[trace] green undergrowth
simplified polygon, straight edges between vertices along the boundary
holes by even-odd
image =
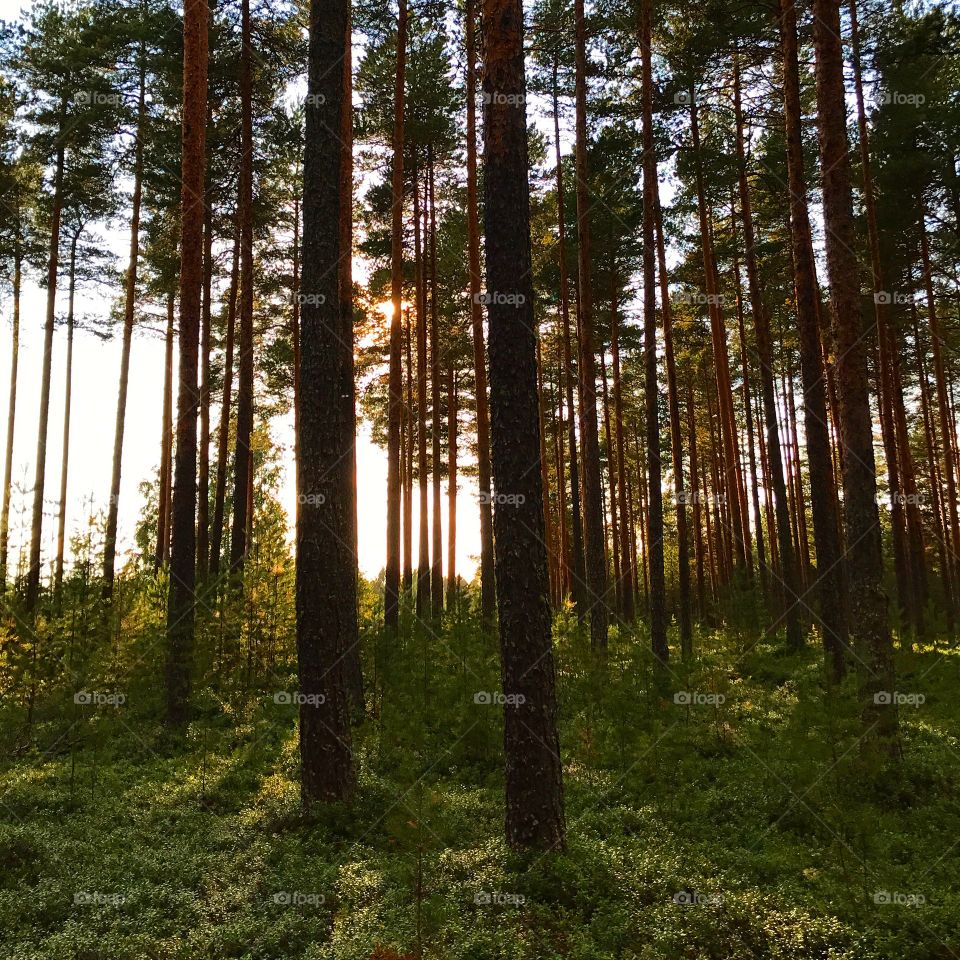
[[[155,677],[130,677],[128,702],[80,710],[69,702],[37,719],[29,747],[4,760],[0,793],[0,957],[50,960],[279,958],[530,958],[947,960],[960,954],[960,760],[957,652],[940,647],[898,651],[900,687],[924,702],[901,706],[904,757],[898,768],[872,768],[863,751],[852,679],[839,690],[827,687],[814,637],[802,653],[786,657],[777,638],[750,640],[745,630],[699,634],[694,661],[656,672],[642,632],[613,629],[606,663],[595,662],[576,623],[561,616],[555,634],[569,843],[561,855],[519,855],[503,844],[501,710],[482,695],[499,690],[496,643],[466,620],[413,628],[398,642],[369,632],[364,653],[368,711],[353,733],[358,779],[355,802],[305,819],[300,815],[295,708],[275,702],[274,692],[295,689],[292,665],[280,664],[252,690],[201,688],[186,741],[170,741],[158,723]]]

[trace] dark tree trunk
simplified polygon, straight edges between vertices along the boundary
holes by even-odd
[[[515,503],[498,506],[494,515],[497,588],[503,693],[516,699],[505,706],[506,806],[506,838],[513,848],[561,849],[565,842],[562,775],[556,720],[555,682],[541,484],[537,409],[536,337],[532,283],[526,114],[515,105],[524,102],[523,13],[520,0],[483,0],[483,20],[485,28],[484,117],[485,222],[487,265],[493,480],[498,494],[513,495]]]
[[[400,455],[403,400],[402,348],[403,334],[402,299],[403,287],[403,210],[404,188],[403,165],[406,44],[407,40],[407,1],[399,0],[394,105],[392,195],[391,288],[392,311],[390,326],[389,359],[387,517],[387,532],[384,605],[386,627],[395,630],[399,622],[401,511]]]
[[[566,231],[564,193],[560,147],[557,78],[557,65],[555,61],[553,72],[553,111],[557,202],[558,206],[558,251],[560,275],[560,305],[563,330],[563,362],[566,387],[566,404],[568,423],[568,444],[570,460],[571,516],[571,591],[580,619],[585,615],[586,580],[579,461],[576,430],[577,416],[574,398],[574,374],[572,358],[569,306],[569,282],[566,259]]]
[[[167,628],[166,688],[168,725],[180,728],[188,719],[194,639],[196,558],[195,530],[197,482],[198,349],[203,278],[203,242],[205,163],[205,131],[207,111],[208,9],[206,0],[187,0],[184,11],[180,299],[179,362],[179,382],[176,453],[171,518],[172,534]]]
[[[816,55],[816,83],[827,265],[829,277],[839,393],[841,442],[845,452],[843,467],[844,508],[847,537],[851,635],[866,668],[862,676],[863,714],[870,740],[892,755],[898,752],[898,717],[896,704],[877,702],[876,693],[894,691],[893,649],[887,617],[887,599],[882,586],[883,570],[869,392],[861,310],[847,135],[842,45],[840,38],[839,0],[814,0],[814,43]]]
[[[134,320],[139,257],[139,234],[142,198],[142,175],[143,171],[145,99],[146,93],[146,66],[144,45],[142,41],[139,50],[139,76],[136,139],[134,153],[133,188],[131,214],[129,258],[125,284],[124,318],[110,493],[107,510],[103,567],[103,598],[110,601],[114,586],[120,491],[131,349]]]
[[[297,531],[297,642],[300,691],[300,738],[303,804],[308,810],[313,803],[348,800],[354,786],[345,661],[344,655],[357,638],[357,604],[343,601],[354,593],[356,576],[347,487],[353,483],[349,455],[353,427],[341,396],[346,360],[343,338],[344,321],[340,259],[350,253],[342,249],[342,230],[329,228],[342,223],[344,201],[341,178],[344,157],[339,134],[343,129],[342,112],[350,109],[344,97],[342,65],[347,40],[348,0],[316,0],[311,4],[304,174],[302,289],[305,293],[301,318],[301,454],[297,478],[302,500]]]
[[[606,648],[609,617],[609,603],[604,538],[602,497],[597,410],[597,397],[594,343],[594,311],[590,253],[590,205],[587,163],[586,122],[586,33],[583,0],[576,0],[576,144],[575,148],[576,170],[578,261],[581,420],[583,424],[583,480],[587,586],[591,641],[593,649],[602,650]]]
[[[767,431],[767,446],[776,511],[776,523],[780,562],[780,578],[785,607],[783,614],[788,649],[799,649],[803,644],[803,633],[800,615],[799,571],[790,530],[789,512],[780,441],[777,428],[777,410],[774,389],[773,359],[769,316],[759,280],[751,202],[746,170],[740,90],[739,66],[735,65],[736,148],[739,167],[739,188],[749,292],[760,368],[760,381]]]
[[[47,292],[37,440],[37,446],[31,527],[31,542],[25,594],[25,609],[32,614],[39,598],[41,563],[42,529],[51,382],[56,299],[65,154],[64,140],[62,136],[58,141],[51,212],[49,251],[47,271]],[[66,114],[66,99],[60,105],[60,130],[64,129]]]
[[[801,375],[803,384],[806,444],[817,564],[817,589],[820,601],[820,622],[824,645],[834,677],[838,679],[843,675],[848,634],[843,588],[845,574],[838,530],[836,483],[831,452],[818,311],[819,296],[813,255],[802,144],[802,123],[797,45],[797,16],[794,0],[782,0],[780,10],[780,34],[784,65],[784,92],[788,167],[790,186],[790,224],[792,240],[797,320],[800,336]]]
[[[653,124],[652,29],[652,0],[642,0],[641,21],[643,152],[644,383],[648,490],[648,511],[646,537],[650,563],[650,583],[649,616],[652,651],[657,660],[665,664],[669,656],[665,608],[664,533],[662,494],[662,461],[660,445],[659,390],[657,379],[656,334],[656,280],[655,211],[654,194],[658,189],[657,163],[655,151]]]
[[[429,238],[430,286],[430,316],[429,339],[430,373],[432,516],[431,600],[433,617],[440,617],[443,609],[443,574],[441,487],[441,431],[442,417],[440,396],[441,358],[439,330],[437,279],[435,171],[432,150],[428,147],[428,173],[430,229]]]
[[[54,577],[54,593],[59,595],[63,582],[69,461],[72,399],[73,357],[74,332],[75,328],[74,315],[76,276],[76,255],[79,231],[71,239],[68,282],[67,347],[65,366],[64,397],[64,412],[61,459],[61,472],[59,493],[57,547]]]
[[[20,340],[20,303],[22,276],[22,259],[19,248],[15,255],[13,282],[13,308],[11,342],[11,363],[5,457],[4,462],[4,482],[0,515],[0,598],[5,593],[7,580],[7,569],[9,542],[9,521],[12,478],[13,447],[16,420],[17,386]],[[19,208],[17,212],[19,230]]]
[[[237,401],[237,420],[234,463],[233,517],[231,531],[230,571],[236,579],[235,587],[242,591],[242,572],[248,548],[248,510],[252,459],[251,442],[254,412],[253,254],[253,195],[252,62],[253,58],[249,0],[241,0],[241,31],[242,37],[240,67],[241,143],[238,195],[240,226],[240,254],[239,359]]]
[[[496,605],[490,463],[489,412],[487,398],[487,380],[481,297],[480,237],[477,186],[476,115],[476,17],[473,0],[466,0],[466,52],[467,64],[466,87],[467,111],[466,149],[467,171],[467,207],[469,283],[475,389],[477,452],[481,551],[480,562],[481,586],[481,619],[488,626],[493,623]]]
[[[223,540],[230,427],[230,415],[234,360],[235,333],[239,278],[240,237],[239,214],[238,210],[233,249],[230,287],[228,295],[225,352],[218,441],[218,449],[214,496],[214,511],[211,534],[210,575],[215,578],[219,575]]]
[[[167,317],[165,343],[165,372],[163,392],[161,442],[159,476],[157,538],[154,568],[155,574],[169,562],[172,469],[173,433],[173,355],[174,333],[174,295],[170,292],[167,296]]]

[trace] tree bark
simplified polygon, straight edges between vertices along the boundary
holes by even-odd
[[[205,130],[207,111],[208,11],[207,0],[187,0],[184,11],[182,154],[179,382],[176,455],[171,517],[172,536],[167,624],[167,654],[166,667],[167,723],[180,728],[188,718],[194,638],[196,551],[195,529],[197,481],[198,347],[203,277],[203,222],[205,170]]]
[[[609,617],[609,602],[604,540],[594,344],[594,311],[590,253],[590,226],[586,131],[586,39],[584,0],[575,0],[576,26],[576,142],[575,146],[578,258],[581,419],[583,423],[583,492],[584,496],[587,596],[592,648],[602,650],[606,648]]]
[[[386,628],[396,629],[399,622],[401,486],[400,481],[400,439],[403,399],[402,359],[403,227],[404,186],[403,169],[405,81],[407,30],[407,0],[399,0],[394,105],[392,196],[391,281],[392,310],[390,328],[389,357],[387,517],[387,532],[384,607]]]
[[[120,490],[131,350],[135,311],[139,256],[139,235],[142,199],[142,187],[146,82],[146,66],[144,45],[142,41],[139,50],[139,73],[136,140],[134,151],[133,188],[131,214],[129,259],[125,283],[124,317],[110,494],[108,503],[103,566],[103,597],[107,602],[111,599],[114,585]]]
[[[816,56],[816,84],[827,263],[837,356],[841,442],[845,452],[843,468],[844,506],[849,562],[850,627],[854,644],[867,668],[862,676],[863,718],[869,733],[868,741],[891,755],[899,752],[897,705],[878,702],[877,693],[895,690],[892,642],[887,617],[887,599],[882,586],[883,570],[870,406],[861,312],[846,121],[842,44],[840,38],[839,0],[814,0],[814,44]]]
[[[506,763],[506,839],[513,848],[561,849],[565,842],[562,775],[556,720],[555,676],[551,639],[551,620],[542,503],[537,407],[536,334],[532,283],[527,138],[524,104],[523,13],[520,0],[483,0],[483,20],[485,28],[484,112],[485,226],[486,237],[493,480],[498,495],[513,495],[515,502],[498,507],[494,515],[497,589],[503,693],[515,699],[505,705],[504,739]]]
[[[351,109],[345,98],[342,66],[347,38],[349,0],[312,0],[310,21],[304,176],[302,289],[306,292],[301,317],[301,455],[298,472],[302,501],[297,532],[297,643],[300,692],[300,744],[302,768],[302,801],[308,811],[314,803],[349,800],[354,788],[345,658],[357,635],[357,606],[343,599],[353,594],[356,575],[351,539],[350,500],[345,491],[353,482],[349,455],[352,427],[342,395],[346,354],[343,342],[344,322],[341,257],[350,255],[342,246],[343,193],[341,176],[344,159],[340,136],[344,111]]]

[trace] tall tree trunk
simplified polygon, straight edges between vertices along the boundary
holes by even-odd
[[[659,191],[653,125],[652,29],[652,0],[641,0],[641,56],[643,133],[643,188],[644,380],[647,470],[648,480],[648,524],[645,530],[650,562],[650,584],[649,617],[652,652],[659,662],[666,663],[669,656],[665,607],[664,530],[662,496],[662,461],[660,443],[659,394],[656,348],[656,280],[655,211],[654,194]]]
[[[790,221],[797,321],[799,330],[801,373],[804,397],[804,421],[817,565],[817,590],[820,602],[820,623],[824,646],[835,678],[839,679],[844,673],[848,631],[843,587],[845,574],[838,529],[836,482],[831,449],[824,382],[823,350],[819,330],[818,302],[819,298],[807,201],[807,185],[804,167],[797,36],[797,14],[794,0],[780,0],[780,35],[784,66],[784,104],[786,128],[786,147],[790,192]]]
[[[210,575],[215,578],[219,575],[223,540],[230,428],[230,415],[234,360],[236,317],[238,297],[240,244],[240,222],[238,209],[233,248],[231,276],[227,307],[225,353],[218,439],[218,450],[214,497],[214,511],[211,534]]]
[[[31,542],[25,594],[25,606],[27,614],[33,612],[39,599],[41,560],[43,510],[52,366],[52,358],[59,255],[60,229],[65,156],[64,137],[58,139],[51,213],[49,251],[47,273],[47,292],[36,457],[31,526]],[[64,129],[66,117],[66,100],[62,99],[60,107],[60,131]]]
[[[231,574],[236,577],[235,587],[242,591],[242,573],[248,549],[248,508],[252,455],[251,446],[254,412],[253,254],[253,144],[252,117],[253,57],[250,14],[250,0],[241,0],[241,33],[242,37],[240,67],[241,141],[239,181],[240,253],[239,358],[237,401],[237,420],[234,461],[234,487],[230,566]]]
[[[165,343],[165,372],[163,392],[161,440],[159,475],[157,538],[154,570],[155,574],[169,562],[171,499],[172,495],[173,407],[173,354],[174,332],[174,296],[171,291],[167,296],[167,317]]]
[[[492,624],[496,607],[490,462],[489,412],[487,398],[487,379],[481,298],[482,284],[480,261],[480,236],[477,187],[476,108],[476,15],[473,0],[466,0],[466,87],[467,115],[466,150],[468,254],[471,325],[475,382],[475,398],[480,527],[481,619],[486,626]]]
[[[744,537],[741,510],[740,484],[737,474],[738,454],[725,325],[718,286],[712,232],[706,198],[699,127],[698,109],[694,92],[690,91],[691,132],[695,166],[699,221],[703,251],[705,283],[716,372],[722,447],[725,461],[724,486],[730,496],[728,505],[731,515],[730,535],[737,566],[745,570],[748,566],[747,553],[749,546]]]
[[[505,707],[504,739],[506,766],[506,839],[512,847],[558,849],[565,844],[562,773],[556,722],[555,674],[551,638],[551,621],[540,469],[536,387],[536,336],[532,282],[527,139],[524,104],[523,15],[521,0],[482,0],[485,32],[484,111],[485,226],[488,292],[494,294],[488,307],[493,475],[497,493],[516,495],[516,504],[500,507],[494,513],[497,588],[503,692],[516,700]]]
[[[302,304],[300,357],[302,373],[301,446],[298,479],[303,496],[297,531],[297,640],[300,705],[300,739],[303,804],[308,810],[314,803],[348,800],[354,788],[345,656],[357,638],[357,603],[344,601],[354,595],[356,575],[346,488],[354,483],[349,454],[353,427],[342,396],[345,367],[343,289],[340,260],[350,252],[342,249],[343,192],[341,175],[344,158],[340,136],[344,111],[351,110],[344,97],[343,62],[347,40],[349,0],[315,0],[311,2],[304,171],[302,288],[307,294]]]
[[[679,596],[679,620],[682,656],[686,659],[692,655],[692,634],[689,551],[689,538],[687,522],[687,496],[684,483],[683,460],[683,442],[679,394],[673,336],[673,322],[669,291],[669,278],[666,265],[664,234],[659,189],[653,194],[658,266],[664,338],[664,354],[668,387],[668,402],[671,436],[671,448],[676,501]],[[702,562],[699,567],[702,586]]]
[[[583,424],[583,482],[585,521],[586,571],[591,642],[594,649],[601,650],[606,648],[609,617],[609,602],[604,540],[594,344],[594,310],[590,252],[589,186],[587,165],[586,94],[586,39],[584,0],[575,0],[576,26],[576,142],[575,146],[577,211],[580,367],[581,416]]]
[[[416,318],[417,326],[416,365],[417,395],[416,399],[417,421],[417,471],[419,502],[418,519],[418,563],[416,585],[416,613],[418,618],[424,618],[430,611],[430,595],[431,587],[429,545],[429,507],[427,433],[427,418],[428,314],[425,271],[424,234],[421,228],[421,223],[427,223],[428,231],[426,204],[421,208],[419,170],[415,166],[413,178],[414,198],[413,212],[415,227]]]
[[[411,592],[413,583],[412,566],[412,519],[415,431],[413,415],[414,406],[413,395],[413,335],[411,311],[407,308],[405,319],[406,402],[403,411],[403,423],[406,427],[404,472],[405,480],[403,491],[403,590],[407,595]]]
[[[197,564],[197,578],[201,584],[205,582],[208,574],[209,556],[210,406],[210,381],[213,251],[213,211],[210,193],[211,187],[208,179],[204,223],[203,258],[203,284],[199,366],[200,386],[199,439],[198,451]]]
[[[943,473],[946,484],[947,517],[949,521],[950,554],[953,559],[953,596],[957,595],[960,588],[960,578],[957,567],[960,562],[960,517],[958,517],[956,455],[947,389],[947,379],[942,346],[943,342],[933,286],[924,201],[921,192],[920,201],[919,224],[924,289],[926,297],[930,334],[930,344],[933,357],[934,375],[943,452]]]
[[[179,382],[176,455],[172,511],[172,535],[167,626],[167,654],[166,667],[167,723],[175,728],[184,725],[188,716],[194,636],[196,549],[195,529],[197,481],[198,347],[203,277],[203,219],[205,171],[205,128],[207,112],[208,11],[207,0],[187,0],[184,10],[184,55],[183,81]]]
[[[453,357],[448,360],[447,375],[448,469],[448,566],[446,601],[448,610],[456,610],[459,591],[456,558],[457,515],[458,425],[458,405],[456,374]]]
[[[692,518],[695,535],[695,549],[698,613],[702,618],[706,609],[705,574],[705,559],[701,520],[701,507],[702,493],[699,483],[699,472],[697,455],[696,428],[692,384],[687,390],[687,427],[689,436],[691,488],[690,498],[692,502]]]
[[[57,547],[54,578],[54,590],[56,595],[60,594],[63,580],[66,526],[66,519],[70,442],[72,395],[74,332],[75,328],[74,315],[76,276],[76,254],[79,235],[79,231],[71,237],[69,262],[67,328],[67,346],[65,366],[64,397],[64,410],[58,514]]]
[[[611,342],[614,406],[614,416],[616,435],[616,469],[618,480],[619,509],[621,520],[620,546],[621,550],[620,571],[623,616],[628,622],[635,619],[635,606],[632,587],[632,566],[630,557],[629,540],[627,535],[628,523],[623,406],[619,336],[619,315],[616,301],[618,278],[615,271],[611,307]]]
[[[129,257],[125,283],[124,318],[110,493],[107,510],[103,566],[103,598],[108,601],[112,598],[115,575],[116,548],[118,531],[119,504],[131,350],[135,311],[139,258],[139,235],[142,199],[146,78],[145,44],[141,42],[139,49],[139,74],[136,137],[134,151],[133,186],[131,213]]]
[[[22,256],[19,248],[20,238],[18,234],[18,248],[15,254],[12,297],[13,301],[10,378],[4,472],[4,482],[0,512],[0,598],[6,592],[9,540],[9,522],[12,479],[12,467],[16,418],[17,386],[20,340],[20,303],[22,276]],[[17,214],[19,232],[19,208]]]
[[[390,328],[389,357],[387,516],[387,532],[384,607],[386,628],[396,629],[399,622],[401,487],[400,480],[400,437],[403,402],[402,352],[403,234],[404,179],[403,170],[405,81],[407,30],[407,0],[399,0],[394,101],[392,196],[391,277],[392,310]]]
[[[749,293],[759,360],[761,388],[767,431],[767,446],[776,511],[776,523],[780,562],[780,576],[785,605],[783,614],[788,649],[798,649],[804,644],[799,605],[800,601],[799,572],[790,531],[789,511],[781,448],[777,427],[778,422],[775,396],[770,321],[759,278],[750,192],[747,178],[740,87],[739,62],[735,60],[736,151],[739,168],[739,189]]]
[[[353,274],[352,265],[353,237],[353,154],[352,51],[352,3],[347,0],[347,14],[344,35],[341,124],[340,206],[340,245],[338,265],[341,319],[340,341],[343,353],[340,394],[344,417],[341,429],[341,440],[345,452],[341,485],[347,529],[346,541],[349,546],[351,577],[345,578],[343,602],[357,611],[357,616],[346,620],[343,631],[344,659],[347,690],[353,710],[360,714],[364,706],[364,697],[359,628],[358,592],[359,588],[356,440],[356,388],[354,346]]]
[[[437,619],[443,612],[443,568],[441,486],[441,435],[442,429],[441,398],[441,357],[439,327],[437,281],[437,253],[436,249],[437,227],[434,162],[432,148],[428,146],[428,173],[430,230],[429,241],[430,280],[430,361],[431,408],[432,529],[431,599],[433,616]]]
[[[567,272],[565,206],[559,128],[557,61],[553,66],[553,109],[556,185],[558,212],[558,250],[560,277],[560,306],[563,331],[563,361],[566,386],[566,403],[568,422],[568,444],[570,457],[572,584],[572,595],[577,608],[578,615],[582,620],[586,610],[586,573],[583,538],[583,523],[581,505],[581,487],[577,441],[577,416],[574,398],[574,377],[572,359],[570,319],[569,277]]]
[[[845,452],[843,468],[844,506],[849,564],[850,627],[854,643],[867,667],[862,679],[863,717],[871,739],[891,754],[898,751],[898,718],[896,704],[877,702],[876,693],[894,690],[893,649],[887,617],[887,601],[882,584],[883,569],[870,405],[861,313],[846,118],[842,44],[840,38],[839,0],[814,0],[814,44],[816,56],[816,83],[827,265],[830,286],[839,391],[841,442]]]

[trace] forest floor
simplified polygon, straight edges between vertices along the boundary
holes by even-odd
[[[858,720],[849,690],[829,691],[814,642],[794,657],[734,629],[699,636],[692,665],[673,664],[668,689],[656,685],[642,635],[613,636],[606,667],[591,663],[578,630],[560,619],[556,639],[569,846],[561,855],[519,856],[504,845],[500,707],[482,702],[499,687],[495,645],[467,623],[447,623],[441,632],[419,629],[404,643],[390,646],[371,637],[367,647],[368,716],[354,731],[359,783],[355,803],[305,822],[299,812],[295,713],[274,694],[296,688],[290,664],[246,691],[197,691],[198,713],[185,742],[170,743],[157,722],[157,678],[143,676],[121,706],[65,707],[36,721],[32,747],[0,768],[0,955],[4,958],[211,960],[225,958],[554,958],[794,958],[944,960],[960,955],[960,650],[943,647],[899,651],[904,758],[897,774],[864,769]]]

